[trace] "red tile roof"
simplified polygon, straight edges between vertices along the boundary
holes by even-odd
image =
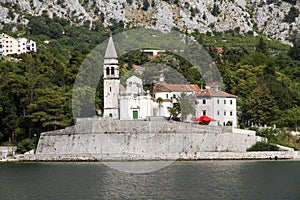
[[[196,92],[196,96],[199,97],[219,97],[232,98],[236,98],[236,96],[225,92],[220,90],[212,89],[204,89],[206,90],[202,90],[198,92]]]
[[[153,60],[157,59],[159,57],[165,56],[164,57],[168,55],[166,54],[158,54],[153,56],[149,59]]]
[[[197,91],[201,91],[200,87],[198,85],[194,84],[173,84],[159,83],[154,86],[153,93],[164,92],[184,92]]]
[[[224,49],[220,47],[216,47],[218,48],[215,48],[218,53],[221,54],[224,52]]]

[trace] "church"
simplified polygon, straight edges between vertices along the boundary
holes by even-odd
[[[153,116],[153,112],[152,112],[155,102],[153,102],[151,95],[149,91],[145,92],[143,89],[143,84],[141,79],[135,76],[128,78],[126,82],[126,88],[120,84],[118,58],[113,41],[112,37],[110,37],[104,58],[103,76],[104,80],[104,108],[103,117],[123,120],[144,119],[149,116]]]
[[[120,79],[118,57],[112,37],[110,36],[104,58],[103,74],[104,82],[104,108],[103,117],[122,120],[145,120],[149,117],[157,116],[170,117],[170,114],[168,108],[173,106],[174,100],[183,93],[195,96],[196,102],[196,116],[191,116],[194,118],[204,115],[210,116],[216,120],[212,125],[224,126],[228,123],[235,127],[237,126],[236,96],[227,93],[219,90],[217,86],[212,87],[208,82],[207,84],[207,88],[203,89],[195,84],[169,84],[165,82],[163,74],[160,77],[153,89],[153,94],[148,91],[144,91],[142,79],[141,79],[134,75],[130,77],[126,80],[126,86],[124,86],[120,83]]]

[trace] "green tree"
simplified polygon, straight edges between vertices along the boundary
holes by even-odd
[[[149,1],[147,0],[143,0],[143,5],[142,10],[147,11],[150,5]]]
[[[295,39],[297,40],[293,43],[293,47],[290,48],[289,52],[289,56],[295,60],[299,60],[300,62],[300,39]]]
[[[258,85],[252,92],[246,102],[246,104],[244,108],[245,112],[247,113],[249,117],[249,121],[250,121],[255,124],[266,125],[270,125],[272,121],[276,120],[276,116],[277,116],[279,110],[275,100],[273,96],[270,93],[269,89],[264,85]]]
[[[74,117],[92,117],[96,115],[95,112],[95,108],[92,108],[91,105],[95,105],[95,90],[88,86],[84,86],[80,87],[74,88],[73,93],[73,99],[72,97],[73,103],[73,111]]]
[[[284,21],[288,23],[290,23],[294,22],[296,17],[298,17],[300,12],[299,11],[296,7],[291,7],[287,15],[285,15]]]
[[[177,105],[179,104],[173,104],[173,107],[169,107],[167,108],[170,114],[170,118],[174,120],[176,120],[177,119],[179,114],[180,114],[180,109]]]
[[[195,103],[195,99],[194,95],[188,95],[187,93],[183,92],[178,98],[179,108],[180,106],[181,120],[184,121],[185,121],[190,113],[193,116],[195,116],[196,110]]]
[[[54,130],[65,127],[71,124],[71,119],[67,118],[66,108],[68,100],[71,96],[70,91],[62,87],[54,86],[53,88],[41,89],[36,89],[36,99],[34,102],[30,103],[28,107],[29,111],[29,118],[35,123],[39,124],[45,130]]]
[[[262,37],[260,37],[258,45],[257,44],[256,49],[260,52],[264,54],[268,54],[268,45],[267,44]]]
[[[290,127],[294,127],[294,130],[297,131],[298,131],[298,127],[300,123],[300,107],[297,106],[293,108],[287,110],[285,116],[280,120],[282,120],[287,124],[284,124]]]
[[[17,152],[22,154],[31,150],[35,148],[35,143],[34,139],[27,138],[23,140],[18,143],[17,148]]]
[[[216,17],[217,16],[220,14],[220,10],[218,5],[214,4],[213,7],[212,11],[211,12],[212,15]]]

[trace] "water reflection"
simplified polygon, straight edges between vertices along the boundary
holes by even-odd
[[[32,200],[39,199],[71,199],[75,200],[84,199],[241,199],[245,200],[260,199],[300,199],[300,194],[298,191],[300,187],[300,162],[272,161],[202,161],[200,162],[175,162],[171,165],[157,171],[149,173],[127,173],[113,169],[101,163],[26,163],[0,164],[0,190],[1,194],[0,199],[11,200],[20,199],[24,200],[28,199]]]

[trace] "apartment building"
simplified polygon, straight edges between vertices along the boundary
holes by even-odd
[[[4,33],[3,32],[0,36],[0,55],[7,56],[5,55],[16,54],[27,53],[32,52],[36,52],[37,50],[36,44],[34,41],[24,38],[22,38],[16,39]]]

